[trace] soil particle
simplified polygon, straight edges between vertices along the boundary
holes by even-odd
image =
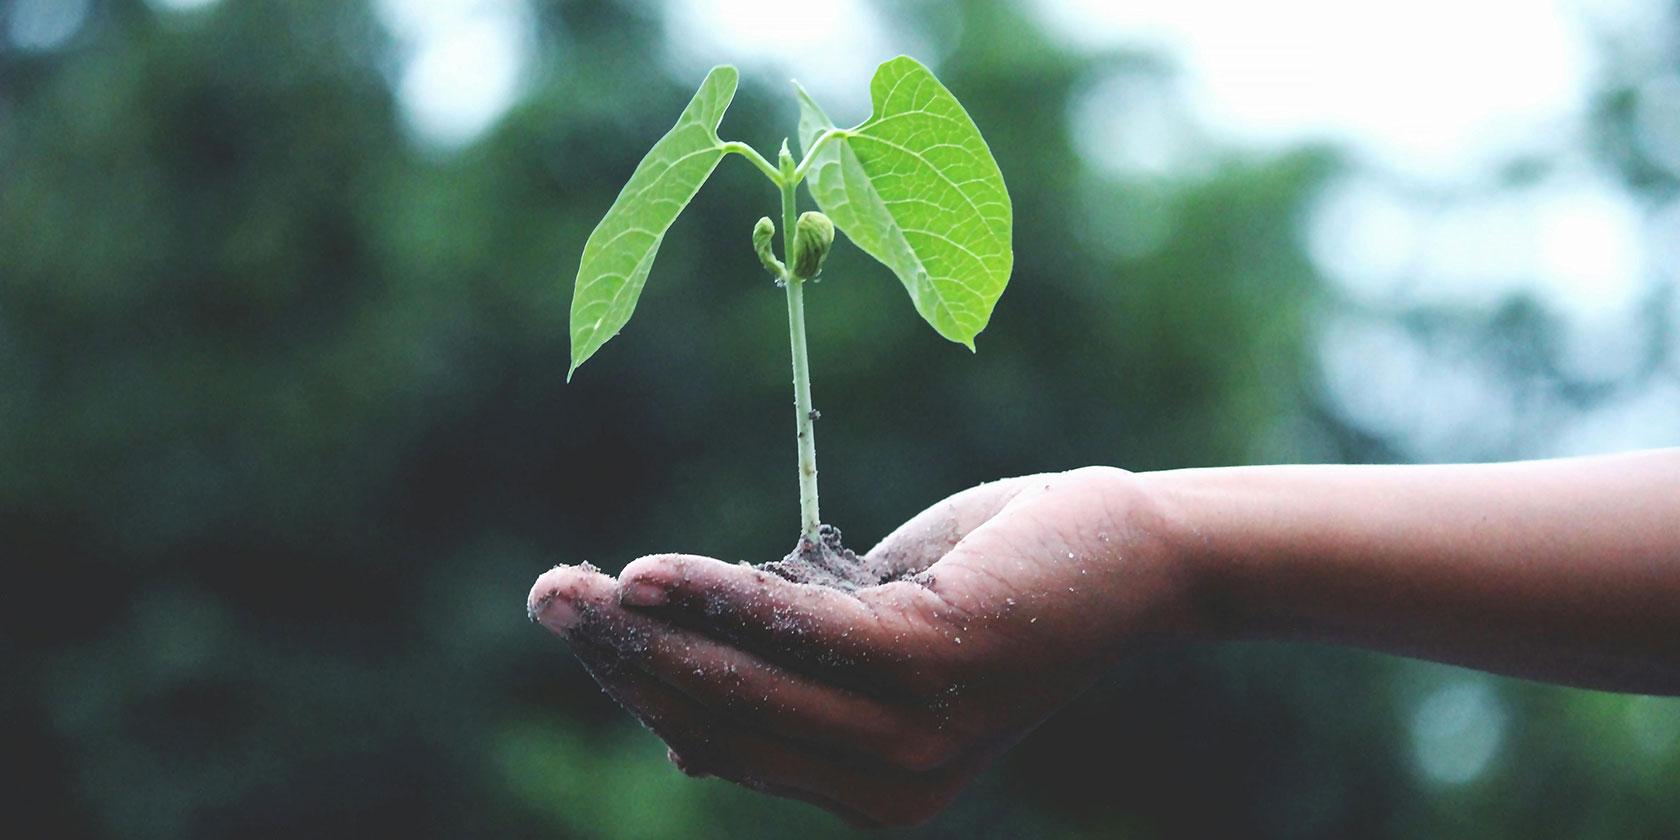
[[[903,576],[902,572],[882,560],[859,556],[843,546],[840,530],[830,525],[821,525],[817,541],[812,541],[802,535],[793,550],[784,559],[763,564],[758,568],[793,582],[825,586],[849,592],[886,583]]]

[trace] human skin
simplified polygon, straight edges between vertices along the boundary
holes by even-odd
[[[1313,640],[1459,664],[1504,674],[1608,690],[1680,695],[1680,449],[1600,457],[1487,465],[1244,467],[1136,474],[1102,467],[1002,480],[960,492],[909,520],[869,553],[907,576],[853,592],[793,583],[749,567],[689,555],[656,555],[633,561],[616,580],[587,567],[558,567],[539,578],[528,603],[532,617],[562,636],[606,689],[668,743],[677,766],[823,806],[856,825],[909,825],[936,815],[983,767],[1089,685],[1115,660],[1150,645],[1256,639]]]

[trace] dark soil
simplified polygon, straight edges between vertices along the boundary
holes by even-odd
[[[818,539],[815,543],[802,535],[793,550],[781,560],[762,564],[758,567],[792,582],[825,586],[850,592],[888,582],[902,575],[883,561],[860,557],[842,545],[840,529],[825,524],[820,526]]]

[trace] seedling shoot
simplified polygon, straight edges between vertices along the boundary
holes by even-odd
[[[751,246],[786,296],[794,387],[801,515],[801,549],[811,550],[822,543],[810,377],[805,335],[804,286],[818,279],[838,229],[856,246],[891,270],[904,286],[917,313],[941,335],[972,350],[1009,279],[1012,267],[1012,209],[999,167],[972,119],[945,86],[923,64],[903,55],[879,65],[871,83],[872,115],[856,127],[837,128],[810,96],[795,84],[801,112],[797,135],[803,155],[796,163],[785,139],[774,163],[744,143],[720,139],[717,130],[737,88],[738,72],[730,65],[712,68],[674,126],[651,148],[585,244],[569,316],[572,348],[568,379],[630,320],[664,235],[724,157],[737,154],[752,163],[779,192],[783,260],[774,255],[775,221],[761,217],[751,231]],[[797,188],[803,183],[818,209],[800,213]]]

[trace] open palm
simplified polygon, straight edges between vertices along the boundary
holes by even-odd
[[[851,591],[791,582],[752,567],[687,555],[655,555],[634,561],[616,580],[587,567],[559,567],[540,577],[530,596],[530,615],[566,638],[600,684],[669,744],[673,761],[689,773],[715,775],[769,792],[816,803],[861,826],[920,823],[946,806],[971,778],[1035,725],[1086,688],[1119,650],[1143,641],[1188,635],[1196,624],[1186,608],[1191,581],[1158,536],[1161,513],[1128,472],[1093,468],[993,482],[958,493],[910,520],[870,551],[865,560],[889,571],[887,583]]]

